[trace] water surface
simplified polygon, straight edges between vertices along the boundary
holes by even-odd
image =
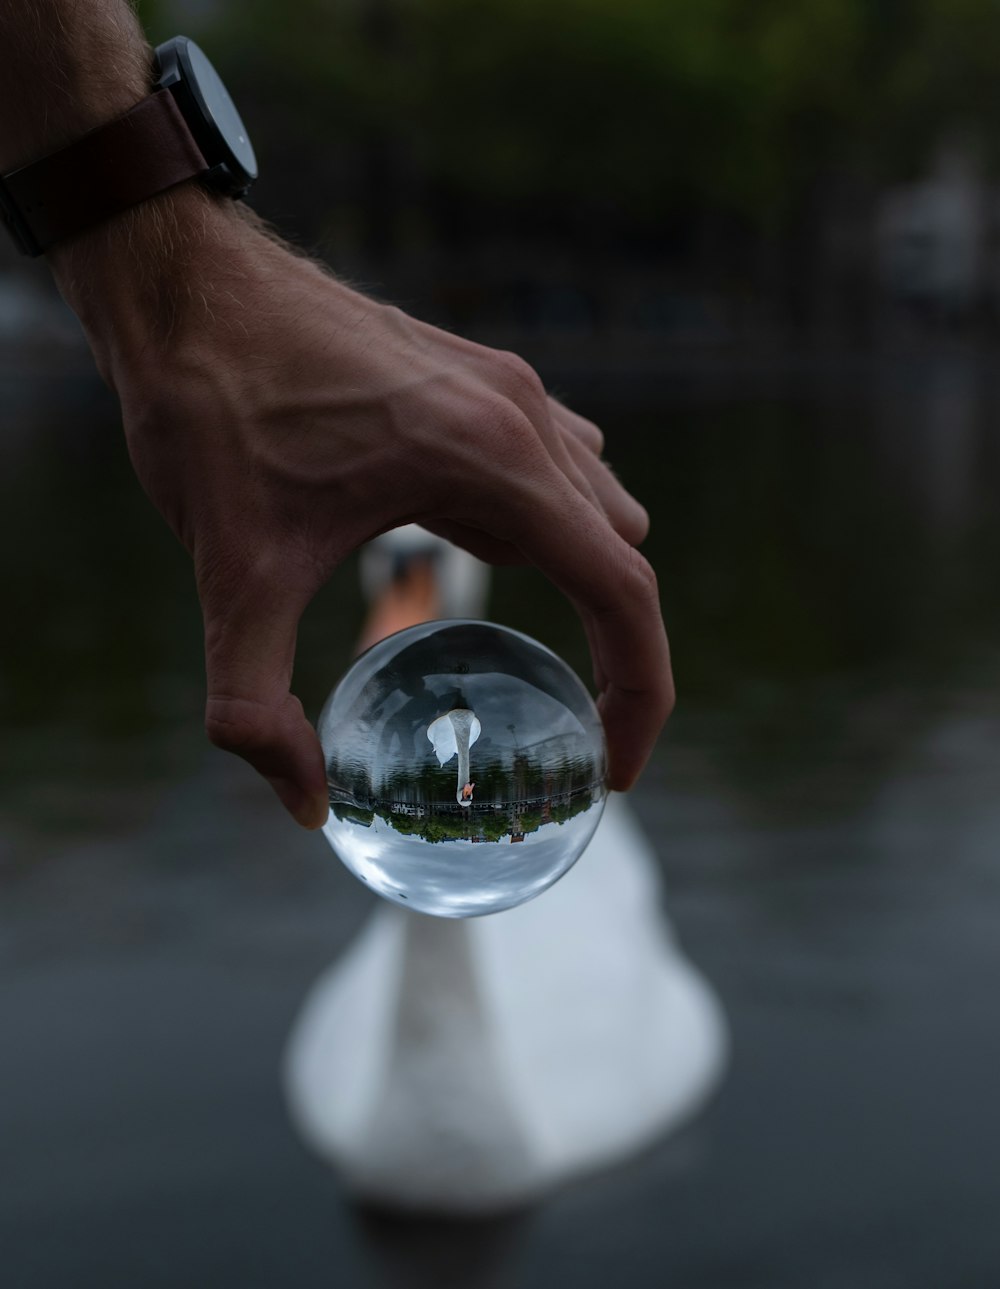
[[[359,926],[371,898],[329,856],[324,840],[292,829],[249,770],[203,743],[200,623],[185,556],[132,481],[109,402],[90,381],[6,382],[0,397],[11,427],[3,436],[0,662],[0,946],[6,986],[0,993],[0,1239],[6,1276],[20,1289],[168,1287],[186,1279],[220,1286],[438,1284],[530,1289],[560,1280],[643,1289],[974,1289],[1000,1281],[995,1201],[1000,1140],[1000,1042],[995,991],[1000,972],[1000,389],[990,359],[953,349],[877,362],[718,368],[647,391],[607,390],[585,408],[605,426],[611,455],[654,516],[648,551],[660,573],[681,702],[634,801],[663,861],[671,916],[686,948],[720,989],[734,1029],[734,1069],[720,1097],[696,1125],[629,1166],[562,1193],[522,1222],[449,1230],[360,1218],[289,1133],[277,1084],[281,1044],[302,991]],[[352,569],[341,571],[303,624],[297,687],[314,713],[349,657],[360,611]],[[533,573],[501,571],[490,615],[539,637],[587,675],[587,656],[574,617]]]

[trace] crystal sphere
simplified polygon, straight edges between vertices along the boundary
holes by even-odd
[[[600,716],[584,685],[558,655],[518,631],[477,620],[423,623],[384,639],[357,659],[326,702],[317,726],[325,755],[331,810],[324,832],[345,866],[377,893],[408,908],[445,917],[466,917],[502,911],[540,894],[570,868],[590,841],[605,806],[606,753]]]

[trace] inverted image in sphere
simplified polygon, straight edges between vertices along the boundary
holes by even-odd
[[[478,621],[427,622],[384,639],[357,660],[328,699],[318,725],[326,762],[331,811],[324,831],[337,854],[354,874],[382,896],[418,911],[451,918],[499,912],[537,896],[566,872],[581,854],[597,827],[605,802],[606,753],[600,717],[584,685],[559,657],[531,638],[505,627]]]

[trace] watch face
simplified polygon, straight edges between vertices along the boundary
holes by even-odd
[[[206,116],[214,126],[239,167],[246,173],[249,182],[257,177],[257,164],[255,154],[240,116],[220,77],[206,56],[194,42],[186,41],[188,68],[193,88],[201,100],[201,106]]]

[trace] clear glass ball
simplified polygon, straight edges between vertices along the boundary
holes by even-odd
[[[505,627],[478,621],[427,622],[384,639],[356,660],[326,702],[317,725],[326,760],[331,809],[324,833],[345,865],[375,892],[410,909],[445,917],[467,917],[497,912],[520,904],[547,889],[573,865],[591,839],[605,805],[606,750],[600,717],[584,685],[557,655],[531,638]]]

